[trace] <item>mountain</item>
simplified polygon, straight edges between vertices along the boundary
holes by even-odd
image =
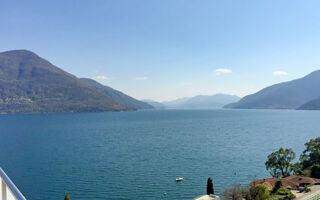
[[[217,94],[209,96],[205,95],[199,95],[191,98],[184,102],[185,103],[180,104],[180,107],[189,108],[222,108],[224,105],[232,103],[237,101],[240,100],[240,97],[234,95],[220,94]]]
[[[161,103],[148,99],[143,99],[145,100],[140,100],[147,103],[152,106],[156,109],[165,109],[165,106]]]
[[[302,105],[297,109],[302,110],[320,110],[320,98],[316,98],[318,99],[314,99],[310,101],[309,101]]]
[[[189,97],[183,97],[185,98],[180,98],[170,101],[166,101],[160,102],[167,108],[175,108],[180,107],[180,105],[187,101],[187,100],[191,98]]]
[[[107,96],[96,90],[84,83],[76,77],[60,69],[34,53],[26,50],[15,50],[0,53],[0,113],[49,113],[72,112],[87,112],[110,111],[120,111],[131,110],[119,104]]]
[[[236,96],[232,95],[222,94],[216,94],[211,96],[207,95],[199,95],[194,97],[177,99],[177,100],[167,102],[163,102],[163,103],[166,107],[167,108],[177,108],[194,109],[215,108],[222,108],[224,105],[238,101],[240,98]]]
[[[254,94],[246,96],[239,101],[225,106],[225,108],[232,108],[255,109],[296,109],[305,103],[314,99],[320,97],[320,70],[317,70],[306,76],[302,78],[287,82],[276,84],[266,88]]]
[[[129,96],[119,91],[107,86],[101,84],[94,80],[87,78],[81,78],[80,80],[85,83],[99,91],[109,97],[114,101],[126,107],[136,109],[152,109],[153,107],[147,103],[145,102],[140,101]]]

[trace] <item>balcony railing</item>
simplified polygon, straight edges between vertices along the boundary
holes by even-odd
[[[0,200],[27,200],[11,180],[2,169],[1,167],[0,170],[0,183],[1,181],[0,188]]]

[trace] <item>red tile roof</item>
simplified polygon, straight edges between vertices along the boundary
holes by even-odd
[[[291,176],[283,178],[282,181],[284,189],[285,188],[296,188],[302,185],[309,185],[320,184],[320,179],[302,176],[296,175],[291,175]],[[268,190],[272,190],[273,186],[274,187],[277,180],[277,178],[264,178],[266,179],[261,179],[250,183],[250,186],[255,186],[261,184],[265,185],[268,189]]]
[[[274,186],[277,179],[278,178],[263,178],[265,179],[261,179],[250,183],[250,186],[253,187],[257,186],[258,185],[262,184],[266,186],[268,190],[272,190],[272,189]]]

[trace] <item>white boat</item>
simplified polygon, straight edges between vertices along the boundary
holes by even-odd
[[[178,181],[182,181],[184,179],[181,177],[177,177],[179,178],[176,178],[177,183]]]

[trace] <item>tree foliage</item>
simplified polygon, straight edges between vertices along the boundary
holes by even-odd
[[[311,169],[311,177],[316,178],[320,178],[320,164],[316,164],[312,166]]]
[[[262,184],[260,184],[255,187],[250,188],[250,195],[251,199],[256,200],[265,200],[269,198],[270,197],[270,193],[266,186]]]
[[[278,195],[286,196],[286,199],[294,199],[295,197],[295,195],[288,189],[284,188],[280,188],[277,192]]]
[[[273,195],[274,194],[277,193],[280,188],[282,187],[283,183],[281,179],[278,179],[275,184],[275,185],[272,190]]]
[[[266,165],[266,169],[270,172],[272,176],[280,178],[283,177],[290,176],[290,175],[292,171],[292,166],[293,166],[292,162],[295,158],[295,154],[292,149],[283,149],[282,146],[279,150],[268,155],[268,159],[265,164]]]
[[[64,199],[65,200],[70,200],[69,194],[67,192]]]
[[[320,164],[320,137],[313,139],[306,143],[305,144],[306,149],[305,149],[300,157],[300,159],[302,170],[306,169],[313,166],[314,165]]]
[[[302,167],[301,166],[301,162],[297,162],[293,164],[291,168],[293,173],[297,175],[303,175]]]
[[[207,183],[207,193],[208,195],[213,194],[214,194],[213,182],[211,178],[208,178]]]

